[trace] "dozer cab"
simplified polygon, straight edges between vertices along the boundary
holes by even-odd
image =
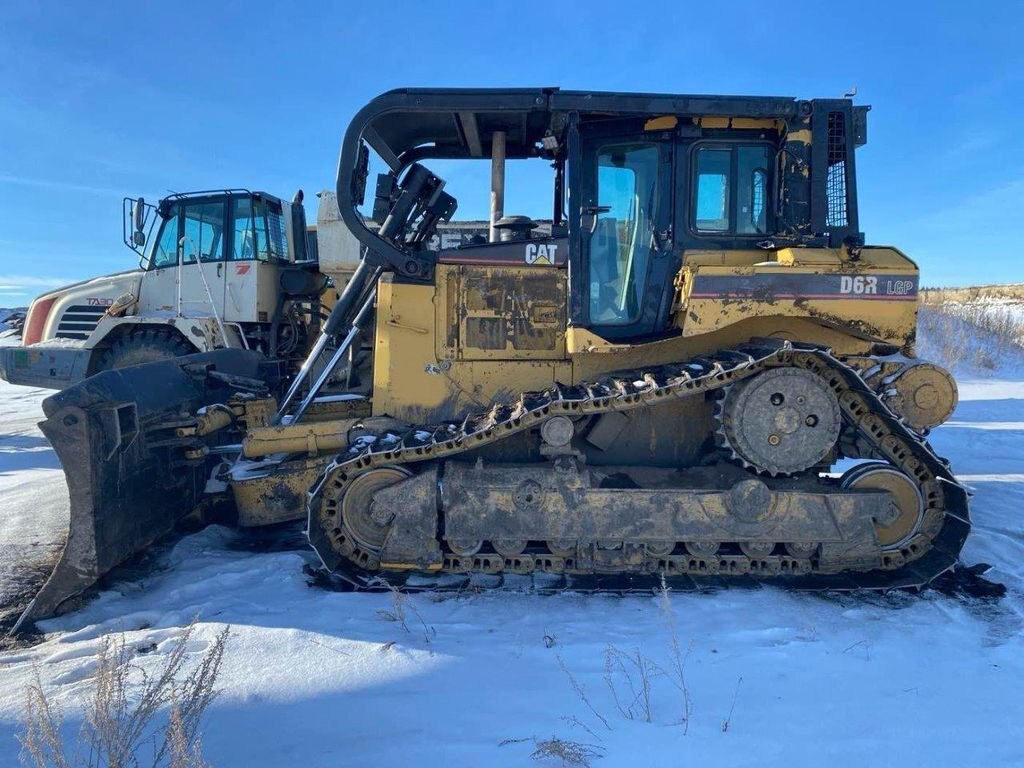
[[[199,506],[226,505],[242,527],[306,518],[309,540],[324,567],[352,584],[448,585],[477,574],[547,574],[543,581],[613,590],[750,579],[816,590],[921,586],[954,566],[969,529],[966,493],[924,437],[953,413],[957,390],[948,372],[914,357],[918,268],[896,248],[866,245],[858,220],[854,150],[866,142],[867,109],[844,99],[698,96],[526,90],[409,90],[386,92],[356,114],[342,142],[336,189],[340,217],[362,248],[360,261],[298,374],[283,375],[273,359],[236,348],[99,374],[46,400],[42,428],[61,457],[71,491],[71,529],[66,553],[26,617],[44,615]],[[458,208],[457,195],[431,167],[451,167],[455,160],[491,164],[490,238],[432,252],[425,245]],[[506,167],[519,162],[550,165],[550,182],[535,195],[546,202],[548,221],[504,214]],[[364,345],[372,354],[353,358],[352,345]]]

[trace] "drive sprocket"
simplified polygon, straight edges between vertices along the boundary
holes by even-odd
[[[821,377],[800,368],[784,367],[767,371],[729,387],[716,412],[720,425],[719,434],[726,449],[745,467],[774,476],[795,474],[806,470],[823,461],[833,449],[839,436],[841,421],[840,409],[836,397]]]

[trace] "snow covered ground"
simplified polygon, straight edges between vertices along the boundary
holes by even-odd
[[[287,765],[559,766],[560,760],[533,761],[534,741],[555,736],[593,745],[595,766],[762,765],[1021,765],[1024,663],[1024,367],[961,382],[961,402],[952,421],[935,432],[932,442],[976,493],[971,507],[976,524],[963,559],[995,566],[989,577],[1007,584],[1008,596],[994,602],[947,597],[936,593],[849,596],[796,594],[770,588],[671,595],[669,610],[660,598],[502,593],[411,596],[399,607],[391,596],[331,592],[309,587],[302,567],[313,560],[306,551],[253,551],[244,536],[217,526],[184,538],[158,558],[160,567],[141,578],[124,581],[73,613],[42,623],[47,638],[33,647],[0,654],[0,766],[16,765],[25,689],[37,669],[47,690],[66,710],[69,739],[77,729],[102,635],[123,632],[130,643],[157,648],[137,660],[152,670],[191,618],[200,619],[189,653],[200,654],[226,623],[233,628],[221,677],[222,694],[209,713],[203,735],[206,757],[216,768]],[[18,568],[47,560],[67,499],[55,458],[34,426],[42,393],[0,385],[0,586],[15,590]],[[620,667],[613,663],[609,685],[606,679],[608,654],[630,667],[621,654],[639,654],[670,674],[652,675],[651,722],[621,712],[633,697]],[[674,685],[673,636],[681,649],[687,694]],[[687,700],[691,710],[687,728],[681,724]]]
[[[68,517],[68,494],[58,459],[35,424],[42,418],[41,401],[51,391],[12,386],[0,380],[0,620],[8,618],[7,613],[24,604],[16,599],[26,590],[39,586],[40,570],[48,570],[63,543],[62,534],[66,530]]]
[[[9,337],[13,337],[19,333],[18,329],[22,326],[24,321],[27,310],[26,308],[16,308],[12,309],[4,308],[0,308],[0,339],[4,339]]]

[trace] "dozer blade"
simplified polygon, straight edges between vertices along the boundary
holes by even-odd
[[[185,450],[203,447],[199,437],[177,437],[175,430],[190,420],[201,406],[226,401],[232,393],[247,387],[258,388],[270,376],[262,354],[246,350],[226,349],[100,373],[49,397],[42,403],[46,419],[39,425],[61,461],[69,491],[70,519],[66,544],[51,575],[15,624],[12,633],[32,621],[56,614],[62,603],[94,584],[99,577],[172,530],[176,523],[200,504],[209,472],[204,458],[187,459]]]

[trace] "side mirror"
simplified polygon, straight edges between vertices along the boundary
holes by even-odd
[[[134,231],[132,236],[132,240],[135,245],[139,247],[145,246],[146,240],[144,229],[146,214],[145,199],[141,196],[133,202],[132,209],[132,217],[134,225]]]
[[[145,201],[141,196],[133,202],[132,213],[134,224],[136,230],[142,230],[145,223],[146,214]]]

